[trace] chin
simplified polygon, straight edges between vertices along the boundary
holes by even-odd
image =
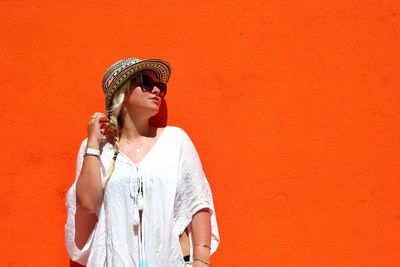
[[[160,109],[158,106],[157,108],[151,109],[152,110],[148,112],[152,115],[150,116],[154,116],[158,114],[160,110]]]

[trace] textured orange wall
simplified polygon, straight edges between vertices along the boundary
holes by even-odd
[[[69,266],[63,240],[63,228],[65,220],[65,194],[74,177],[76,154],[92,112],[104,110],[100,82],[106,67],[121,57],[134,56],[142,58],[159,57],[171,62],[173,70],[167,97],[168,124],[183,127],[194,140],[213,190],[222,243],[212,259],[215,266],[399,266],[400,225],[399,136],[400,109],[399,96],[399,31],[400,1],[281,1],[67,1],[9,1],[0,2],[1,133],[2,137],[0,203],[0,266]]]

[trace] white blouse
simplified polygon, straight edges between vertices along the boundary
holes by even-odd
[[[202,168],[201,162],[195,147],[187,134],[183,129],[173,126],[167,126],[161,133],[158,139],[145,156],[139,163],[133,163],[127,156],[120,152],[117,157],[115,169],[106,187],[101,207],[97,212],[98,221],[82,249],[78,248],[75,241],[76,228],[75,227],[76,201],[75,186],[82,167],[83,157],[87,144],[87,139],[83,140],[77,158],[75,182],[68,191],[66,199],[67,211],[67,220],[65,226],[65,242],[70,258],[74,261],[89,267],[127,267],[138,266],[142,267],[191,266],[193,259],[193,247],[190,227],[189,226],[190,258],[190,263],[184,263],[179,237],[190,223],[194,214],[201,209],[209,207],[211,214],[211,254],[215,252],[219,244],[219,234],[211,189]],[[100,157],[102,176],[107,171],[111,163],[115,150],[109,142],[102,147],[102,153]],[[140,227],[138,216],[138,209],[142,209],[142,226]],[[138,190],[140,183],[140,177],[143,185],[142,190]],[[144,193],[140,200],[140,191]]]

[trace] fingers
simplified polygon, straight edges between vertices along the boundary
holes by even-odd
[[[104,114],[100,112],[96,112],[92,115],[90,123],[108,122],[108,119],[105,114]]]
[[[108,119],[104,114],[99,112],[95,112],[92,116],[89,124],[90,124],[94,125],[99,126],[100,129],[103,130],[102,133],[104,133],[104,130],[108,127]]]
[[[108,137],[106,136],[112,135],[113,132],[111,127],[110,126],[109,120],[106,116],[106,115],[100,112],[94,112],[92,116],[88,126],[92,129],[90,132],[94,131],[99,133],[102,139],[104,139]]]
[[[109,127],[109,124],[107,123],[102,123],[100,127],[101,134],[104,135],[105,135]]]
[[[107,132],[107,128],[108,129],[112,127],[109,127],[109,121],[105,114],[104,114],[100,112],[94,112],[87,127],[88,137],[89,140],[93,140],[95,142],[99,142],[99,143],[106,139]]]

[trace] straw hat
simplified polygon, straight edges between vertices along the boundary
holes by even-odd
[[[155,72],[157,76],[158,81],[162,82],[166,84],[168,81],[171,73],[171,69],[169,63],[163,60],[159,59],[147,59],[143,60],[135,58],[126,58],[120,60],[109,67],[103,76],[102,85],[103,90],[106,96],[105,101],[107,114],[108,118],[111,113],[112,99],[114,92],[126,81],[138,73],[143,70],[151,70]]]

